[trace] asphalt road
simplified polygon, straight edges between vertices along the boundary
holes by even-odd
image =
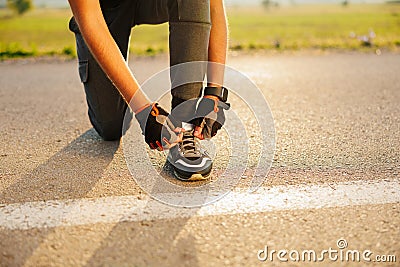
[[[227,63],[252,79],[268,101],[274,118],[276,133],[276,149],[271,169],[256,199],[245,202],[248,179],[259,153],[260,135],[249,135],[250,155],[241,155],[250,161],[235,190],[237,198],[223,199],[206,211],[200,208],[166,210],[138,186],[134,180],[146,175],[148,170],[138,168],[132,175],[128,169],[121,143],[101,141],[88,121],[84,94],[78,78],[76,63],[46,60],[0,62],[0,217],[0,266],[246,266],[279,265],[280,260],[261,262],[257,257],[258,252],[268,246],[270,250],[326,250],[336,248],[339,238],[348,241],[348,249],[371,250],[374,255],[397,255],[397,265],[400,261],[400,193],[399,189],[400,155],[400,55],[387,53],[381,55],[349,53],[345,54],[247,55],[232,55]],[[130,64],[140,82],[168,66],[167,57],[132,58]],[[219,171],[225,169],[231,150],[218,150],[213,181],[218,181]],[[232,101],[247,130],[253,127],[254,121],[243,103]],[[151,153],[152,164],[159,169],[164,166],[163,154]],[[365,263],[326,260],[319,265],[365,265]],[[230,137],[224,132],[214,140],[217,147],[225,147]],[[301,265],[313,263],[289,261],[289,265]],[[129,210],[130,206],[140,207],[135,213]],[[396,266],[396,263],[385,263],[384,266]]]

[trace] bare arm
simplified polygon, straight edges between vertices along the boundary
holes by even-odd
[[[117,88],[127,103],[129,103],[134,113],[151,102],[149,100],[141,90],[139,85],[129,68],[118,47],[111,35],[109,31],[103,16],[100,5],[99,0],[69,0],[72,12],[88,47],[105,73]]]
[[[210,0],[210,11],[212,27],[211,28],[208,54],[208,61],[218,63],[223,65],[211,64],[208,69],[208,86],[223,86],[224,66],[226,59],[228,40],[228,29],[227,22],[223,0]]]

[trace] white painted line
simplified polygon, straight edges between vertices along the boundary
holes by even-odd
[[[340,183],[332,187],[328,185],[296,186],[279,186],[268,189],[262,188],[251,195],[245,191],[235,191],[216,203],[196,209],[188,209],[171,207],[152,199],[139,200],[134,196],[111,197],[95,199],[86,199],[59,201],[50,201],[9,204],[0,204],[0,229],[27,230],[25,229],[82,225],[100,223],[116,223],[124,221],[134,222],[138,221],[168,219],[218,215],[256,213],[286,210],[311,209],[360,205],[379,204],[400,203],[400,179],[395,180],[363,181]],[[183,197],[181,196],[171,195],[171,197]]]

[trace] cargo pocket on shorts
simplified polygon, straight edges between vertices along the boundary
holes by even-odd
[[[82,83],[86,83],[88,80],[88,60],[81,60],[80,62],[79,60],[78,67],[80,79]]]
[[[182,4],[182,0],[177,0],[177,8],[178,12],[177,10],[178,14],[178,19],[181,20],[181,10],[180,12]]]

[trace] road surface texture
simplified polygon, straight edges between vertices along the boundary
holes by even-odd
[[[152,199],[135,181],[149,170],[137,168],[131,175],[125,161],[122,143],[101,141],[88,121],[84,93],[78,77],[76,62],[18,60],[0,63],[0,266],[209,266],[334,265],[362,266],[373,260],[372,266],[379,265],[378,259],[392,261],[381,266],[398,266],[400,259],[400,55],[385,53],[379,56],[371,54],[343,53],[342,54],[232,55],[228,64],[252,79],[267,99],[274,117],[276,132],[276,149],[271,170],[261,188],[253,194],[247,191],[249,176],[245,172],[231,194],[216,203],[197,208],[173,208]],[[169,61],[164,55],[152,58],[132,58],[129,64],[141,82],[167,66]],[[252,168],[260,140],[256,134],[249,137],[250,153],[248,170]],[[229,151],[216,158],[214,180],[229,156]],[[156,168],[164,164],[163,153],[153,152],[151,158]],[[226,132],[214,139],[218,147],[227,145]],[[354,250],[360,251],[360,262],[350,261]],[[232,101],[236,113],[247,114],[241,106]],[[251,130],[251,118],[243,123]],[[287,250],[279,255],[272,250]],[[316,251],[316,263],[310,250]]]

